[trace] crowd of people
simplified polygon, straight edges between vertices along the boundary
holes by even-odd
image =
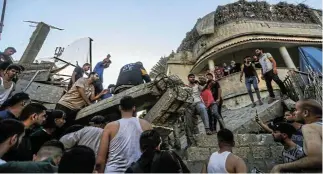
[[[172,150],[162,149],[162,138],[146,120],[136,117],[136,104],[134,98],[125,95],[120,101],[119,107],[121,118],[115,121],[110,121],[99,115],[92,117],[88,126],[80,125],[75,122],[76,115],[79,110],[103,98],[108,94],[113,95],[135,86],[151,80],[141,62],[127,64],[121,68],[116,85],[109,85],[108,89],[103,89],[103,70],[111,65],[110,55],[109,55],[97,64],[92,72],[87,73],[91,65],[87,63],[80,67],[76,67],[72,75],[68,91],[60,99],[55,109],[50,110],[41,104],[32,102],[28,94],[21,92],[6,95],[6,89],[11,89],[14,82],[8,83],[7,79],[15,78],[22,68],[11,63],[3,70],[1,88],[0,95],[2,102],[0,110],[0,172],[11,173],[27,172],[34,173],[90,173],[94,172],[105,173],[190,173],[189,169],[178,155]],[[199,133],[196,114],[201,117],[207,135],[217,134],[219,150],[213,153],[207,160],[201,171],[209,173],[248,173],[245,161],[232,152],[235,144],[233,133],[225,127],[221,111],[223,101],[221,87],[214,74],[210,72],[196,81],[194,74],[189,74],[187,87],[192,88],[193,103],[185,110],[184,119],[186,126],[186,133],[189,146],[196,146],[194,135]],[[320,104],[312,99],[297,101],[295,111],[285,112],[285,121],[266,124],[256,117],[256,122],[265,130],[273,135],[275,141],[282,143],[284,147],[282,154],[283,159],[272,170],[273,172],[298,171],[321,171],[322,157],[322,108]],[[270,53],[265,53],[260,49],[256,49],[256,53],[262,69],[262,78],[265,79],[270,97],[274,99],[270,86],[273,79],[278,84],[284,96],[286,95],[277,75],[276,63]],[[253,84],[257,93],[257,87],[253,81],[260,81],[250,57],[245,57],[241,72],[241,76],[245,73],[247,90],[252,89],[250,84],[248,88],[247,82]],[[89,77],[83,77],[86,72]],[[217,129],[218,122],[221,129]]]

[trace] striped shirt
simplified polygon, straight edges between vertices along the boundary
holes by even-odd
[[[305,155],[305,154],[302,147],[298,145],[297,144],[294,148],[290,149],[284,149],[282,153],[283,161],[284,163],[288,163],[301,159],[299,158],[303,158]]]

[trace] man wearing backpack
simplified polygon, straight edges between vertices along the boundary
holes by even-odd
[[[262,70],[262,74],[261,78],[266,82],[267,89],[269,93],[269,97],[268,104],[272,103],[275,99],[275,94],[274,94],[272,85],[271,83],[273,79],[279,87],[283,95],[283,99],[286,100],[288,97],[286,88],[283,83],[278,76],[277,67],[276,61],[274,60],[273,56],[269,53],[264,53],[262,49],[259,48],[255,50],[255,52],[259,59],[259,61],[262,67],[261,72]]]

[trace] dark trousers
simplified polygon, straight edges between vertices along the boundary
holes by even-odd
[[[57,104],[55,108],[55,109],[64,111],[66,115],[66,119],[65,119],[66,121],[64,125],[61,129],[63,130],[67,130],[65,129],[73,125],[75,121],[76,116],[78,111],[70,109],[70,108],[63,106],[65,105]]]
[[[273,73],[273,70],[271,70],[263,75],[266,83],[267,89],[269,93],[269,96],[273,98],[275,97],[275,93],[274,95],[272,84],[271,85],[272,80],[276,82],[276,83],[279,87],[282,93],[283,94],[287,94],[287,92],[286,87],[285,87],[283,82],[279,79],[278,75]]]
[[[226,128],[225,127],[224,123],[223,118],[219,113],[219,106],[215,103],[214,103],[210,105],[208,109],[209,122],[210,126],[210,130],[213,131],[217,131],[217,121],[218,123],[219,121],[220,129]]]
[[[94,84],[95,91],[95,95],[96,95],[100,94],[103,89],[103,82],[101,80],[97,80]]]

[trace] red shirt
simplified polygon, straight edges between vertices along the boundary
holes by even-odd
[[[213,102],[214,104],[214,100],[211,90],[209,88],[205,89],[205,90],[201,92],[201,97],[203,100],[206,107],[209,108],[209,107]]]

